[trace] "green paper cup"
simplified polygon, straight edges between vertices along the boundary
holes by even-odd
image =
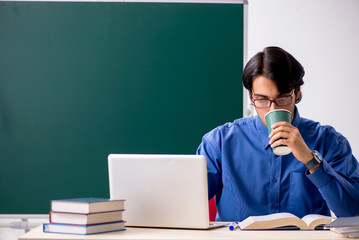
[[[284,121],[291,123],[291,112],[287,110],[282,109],[278,109],[268,112],[265,116],[266,123],[267,125],[267,129],[269,134],[271,133],[273,129],[271,127],[274,123]],[[277,155],[286,155],[290,153],[291,153],[291,149],[287,146],[285,145],[281,145],[274,148],[271,149],[273,149],[273,153]]]

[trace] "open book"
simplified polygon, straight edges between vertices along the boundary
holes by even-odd
[[[323,229],[323,226],[330,223],[334,219],[333,217],[315,214],[306,215],[301,219],[294,215],[290,213],[276,213],[274,214],[258,216],[251,216],[240,222],[238,224],[241,229],[264,229],[287,228],[298,228],[304,230],[313,230],[317,228],[319,229]]]

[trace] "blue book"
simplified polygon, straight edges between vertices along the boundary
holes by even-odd
[[[50,233],[72,234],[81,235],[86,235],[102,233],[108,232],[119,231],[125,230],[124,221],[108,223],[103,224],[85,225],[60,224],[54,223],[47,223],[43,224],[43,232]]]
[[[49,219],[51,223],[68,224],[88,225],[106,223],[123,221],[123,210],[120,211],[114,211],[95,213],[86,214],[80,213],[56,212],[51,211],[49,214]]]
[[[73,199],[53,200],[51,202],[51,210],[55,212],[81,213],[85,214],[94,213],[124,210],[124,201],[126,200],[121,199],[117,200],[113,200],[104,198],[95,198],[92,197],[88,198],[77,198]]]

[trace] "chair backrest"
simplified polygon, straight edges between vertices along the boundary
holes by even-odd
[[[216,208],[215,198],[213,196],[213,198],[209,200],[209,220],[213,222],[214,221],[215,221],[217,211]]]

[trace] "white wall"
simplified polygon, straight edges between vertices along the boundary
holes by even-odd
[[[302,90],[304,99],[298,105],[301,116],[315,120],[330,125],[347,137],[351,144],[355,156],[359,160],[359,38],[359,0],[249,0],[248,9],[248,59],[267,46],[273,45],[281,47],[289,52],[304,66],[306,73]]]

